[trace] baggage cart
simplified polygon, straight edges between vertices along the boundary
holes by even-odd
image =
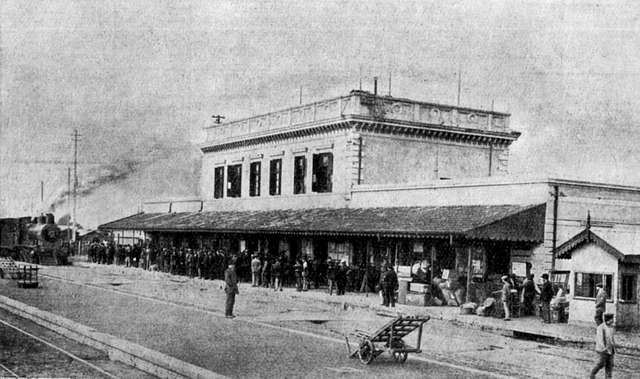
[[[430,318],[429,316],[399,316],[388,323],[373,333],[369,333],[361,330],[356,330],[345,337],[346,342],[349,355],[352,358],[357,358],[365,365],[370,363],[378,356],[387,350],[396,362],[405,363],[409,353],[421,353],[420,348],[423,326]],[[416,330],[418,328],[416,347],[409,346],[403,339],[406,336]],[[357,348],[352,349],[349,339],[349,335],[358,341]]]

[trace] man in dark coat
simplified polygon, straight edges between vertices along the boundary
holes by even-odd
[[[262,286],[266,288],[269,288],[271,283],[271,278],[272,264],[270,259],[269,258],[265,258],[264,263],[262,266]]]
[[[395,307],[395,291],[398,289],[399,285],[396,273],[390,265],[387,265],[385,272],[381,276],[381,286],[383,293],[383,305],[389,307],[387,306]]]
[[[237,275],[235,269],[235,259],[231,259],[227,268],[224,274],[226,299],[225,316],[227,318],[234,318],[233,312],[233,308],[235,303],[235,296],[239,293],[238,286],[238,282]]]
[[[302,275],[303,267],[302,263],[300,259],[297,259],[295,263],[294,268],[294,272],[296,283],[296,291],[302,291],[303,289],[303,279]]]
[[[540,298],[542,313],[543,323],[550,323],[550,302],[554,296],[552,285],[549,281],[549,276],[545,272],[542,276],[543,284],[541,289]]]
[[[597,325],[598,326],[603,323],[603,315],[606,309],[606,302],[607,296],[602,283],[597,283],[596,286],[597,291],[595,301],[595,314],[594,319]]]
[[[347,282],[347,273],[348,267],[347,269],[346,261],[343,260],[338,267],[336,273],[337,295],[344,295],[345,293],[346,286]]]
[[[534,281],[534,274],[529,274],[523,284],[522,297],[523,315],[531,315],[535,314],[534,304],[537,291],[536,285]]]
[[[327,275],[328,285],[328,289],[329,295],[332,295],[335,287],[336,285],[336,273],[337,269],[335,264],[333,260],[329,259],[328,262]]]

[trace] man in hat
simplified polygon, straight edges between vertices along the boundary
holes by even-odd
[[[545,273],[541,276],[543,283],[540,294],[540,299],[542,311],[542,317],[544,323],[550,323],[551,316],[550,311],[550,302],[554,295],[552,286],[549,281],[549,277],[547,273]]]
[[[303,289],[303,282],[302,275],[303,267],[301,259],[297,259],[293,267],[296,283],[296,291],[302,291]]]
[[[395,291],[398,289],[399,285],[397,276],[391,265],[385,265],[385,272],[381,276],[381,286],[383,293],[383,305],[389,307],[387,306],[395,307]]]
[[[228,266],[224,274],[226,299],[225,316],[227,318],[234,318],[233,312],[233,308],[235,303],[235,296],[239,293],[237,275],[235,269],[235,265],[236,261],[235,258],[230,258]]]
[[[607,296],[605,291],[604,291],[602,283],[597,283],[596,286],[597,291],[595,301],[595,314],[594,318],[597,325],[601,325],[603,322],[603,315],[606,309],[606,302]]]
[[[282,264],[280,259],[276,259],[272,266],[271,271],[271,275],[273,279],[274,285],[273,287],[274,291],[282,291]]]
[[[347,265],[345,260],[342,260],[336,272],[337,295],[344,295],[345,293],[347,278]]]
[[[327,264],[327,272],[328,290],[330,297],[333,293],[334,289],[336,285],[335,280],[336,282],[336,274],[337,268],[335,263],[332,259],[328,259]]]
[[[590,378],[595,378],[595,376],[604,366],[607,379],[612,377],[615,350],[614,331],[613,324],[614,326],[614,315],[609,313],[603,314],[604,323],[599,324],[596,330],[595,350],[599,355],[599,360],[595,367],[592,370],[590,374]]]
[[[251,262],[252,282],[252,287],[258,287],[259,285],[259,279],[261,268],[261,262],[257,254],[254,254]]]
[[[536,293],[541,292],[534,281],[534,274],[529,274],[523,283],[523,287],[521,299],[523,310],[523,315],[535,315],[534,304]]]
[[[503,304],[504,312],[504,320],[509,322],[510,318],[510,306],[511,286],[511,282],[509,276],[505,275],[501,277],[503,287],[501,293],[501,299]]]

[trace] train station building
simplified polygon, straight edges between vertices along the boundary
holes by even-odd
[[[206,139],[201,146],[202,155],[201,198],[146,202],[144,212],[99,226],[124,239],[142,235],[158,244],[185,245],[237,252],[245,250],[275,256],[284,252],[289,260],[304,256],[316,261],[339,260],[361,267],[390,262],[409,283],[409,289],[420,292],[422,283],[437,275],[453,282],[462,276],[476,283],[471,299],[483,299],[494,289],[489,284],[508,272],[520,276],[552,272],[554,281],[566,287],[575,287],[570,254],[557,255],[558,247],[585,230],[588,213],[590,230],[606,229],[607,233],[634,232],[640,226],[640,188],[635,187],[559,179],[521,179],[508,176],[509,146],[521,136],[510,127],[510,114],[378,95],[363,91],[352,91],[348,95],[231,122],[214,123],[206,128]],[[626,261],[626,272],[635,272],[634,283],[625,282],[637,304],[638,264]],[[417,263],[428,270],[428,279],[411,276]],[[619,291],[621,276],[612,272],[611,291]],[[582,274],[608,275],[595,267],[581,267]],[[589,299],[592,294],[587,289],[582,296]]]

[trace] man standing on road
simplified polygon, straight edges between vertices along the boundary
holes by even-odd
[[[604,366],[606,378],[611,378],[613,369],[615,349],[614,332],[614,315],[608,313],[603,315],[604,319],[604,323],[599,324],[596,330],[596,338],[595,342],[596,346],[595,350],[599,355],[599,360],[595,367],[592,370],[590,374],[590,378],[595,378],[595,376]]]
[[[235,258],[230,259],[228,267],[224,273],[225,283],[226,302],[225,313],[225,318],[234,318],[233,312],[233,308],[235,303],[235,297],[239,292],[237,282],[237,275],[235,269]]]
[[[594,320],[599,327],[603,322],[603,315],[606,309],[606,302],[607,296],[605,291],[604,291],[602,283],[596,283],[597,292],[595,302],[595,313]]]
[[[309,287],[309,264],[306,255],[303,259],[302,264],[302,278],[303,286],[302,290],[304,291],[308,291]]]
[[[540,291],[537,287],[534,281],[534,274],[529,274],[523,284],[523,287],[521,299],[523,310],[523,315],[535,315],[534,304],[536,293],[539,293]]]
[[[269,288],[271,282],[271,278],[272,264],[269,257],[265,257],[262,267],[262,286],[266,288]]]
[[[282,265],[280,261],[280,259],[276,259],[272,267],[272,276],[274,283],[274,291],[282,291]]]
[[[302,291],[303,287],[302,276],[302,269],[303,271],[302,263],[300,259],[297,259],[294,266],[294,272],[296,283],[296,291]]]
[[[336,276],[336,272],[337,270],[336,265],[333,260],[329,259],[328,258],[327,265],[327,272],[328,290],[330,297],[333,293],[333,291],[335,287]]]
[[[548,279],[549,279],[547,272],[541,275],[543,282],[540,295],[540,300],[542,308],[542,317],[544,323],[550,323],[550,302],[553,297],[553,289],[551,284]]]
[[[346,261],[344,260],[343,259],[337,269],[336,273],[337,295],[343,295],[345,294],[345,290],[347,278],[347,270]]]
[[[395,292],[398,288],[399,284],[398,281],[397,276],[391,265],[387,265],[386,270],[381,277],[381,285],[383,293],[383,305],[389,307],[387,306],[395,307]]]
[[[509,276],[505,275],[501,277],[503,283],[503,287],[501,293],[501,299],[503,304],[504,312],[504,320],[509,322],[510,318],[510,308],[511,284]]]
[[[261,263],[260,260],[256,254],[254,254],[251,262],[252,280],[252,287],[258,287],[259,285],[259,280],[261,267]]]

